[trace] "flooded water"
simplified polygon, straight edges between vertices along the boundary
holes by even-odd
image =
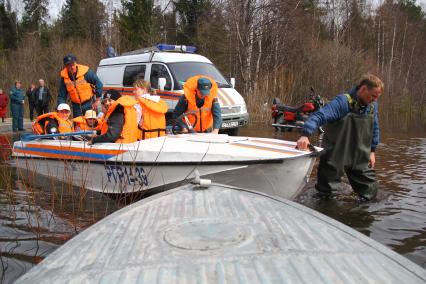
[[[377,149],[376,158],[376,171],[380,185],[377,201],[361,204],[348,198],[351,192],[350,187],[332,200],[322,200],[318,198],[314,187],[316,180],[316,167],[312,173],[310,181],[296,201],[343,223],[357,230],[401,254],[426,269],[426,133],[420,134],[406,134],[384,133],[381,138],[381,143]],[[295,141],[299,136],[295,133],[276,133],[270,129],[259,130],[250,128],[244,130],[243,134],[250,136],[265,136]]]
[[[296,201],[325,214],[367,235],[426,268],[426,135],[397,135],[393,134],[382,137],[382,145],[378,148],[376,169],[380,183],[380,189],[378,201],[362,204],[343,198],[324,201],[317,198],[314,190],[315,172],[304,191]],[[9,283],[17,278],[65,242],[92,224],[125,205],[125,203],[83,190],[57,184],[53,180],[37,177],[31,178],[32,182],[28,184],[22,181],[16,171],[4,162],[0,162],[0,282]],[[272,128],[262,127],[244,128],[240,135],[267,137],[291,140],[295,140],[297,135],[288,133],[284,135],[275,133]],[[11,137],[0,136],[0,160],[7,160],[10,153]],[[349,191],[341,193],[342,196],[349,194]]]

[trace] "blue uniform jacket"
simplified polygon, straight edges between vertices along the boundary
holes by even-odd
[[[22,105],[22,101],[25,100],[25,94],[23,89],[19,89],[15,87],[12,87],[10,90],[9,95],[10,93],[10,98],[11,104],[15,104]]]
[[[84,75],[84,79],[89,83],[95,86],[95,94],[98,99],[102,96],[102,91],[103,85],[102,83],[94,71],[90,70]],[[68,93],[66,89],[65,83],[63,78],[61,78],[58,97],[57,103],[58,105],[62,103],[67,103]]]
[[[344,118],[350,111],[349,107],[348,98],[344,94],[340,94],[322,108],[316,112],[312,114],[305,123],[302,132],[302,136],[309,136],[313,134],[319,127],[331,122],[337,121]],[[377,102],[373,102],[374,106],[374,114],[373,133],[373,137],[371,147],[371,151],[374,152],[376,148],[379,143],[379,137],[380,133],[378,119],[378,107]],[[361,114],[367,115],[370,111],[371,104],[361,108]],[[348,92],[355,101],[357,96],[356,94],[357,90],[354,88]]]
[[[217,100],[215,101],[214,101],[212,105],[213,123],[213,129],[220,129],[221,125],[222,118],[221,117],[221,112],[220,105]],[[188,107],[188,103],[184,95],[182,95],[179,100],[174,110],[174,117],[176,118],[183,114],[187,109]],[[196,102],[198,107],[201,107],[204,103],[204,99],[199,99],[201,98],[196,97]],[[178,123],[181,127],[185,127],[186,126],[182,123]]]

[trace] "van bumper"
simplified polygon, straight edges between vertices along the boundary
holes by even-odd
[[[222,118],[221,129],[225,129],[236,128],[242,127],[248,124],[249,119],[249,115],[246,111],[246,113],[236,115],[226,116],[222,116]]]

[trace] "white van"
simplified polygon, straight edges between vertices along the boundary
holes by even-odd
[[[235,80],[231,79],[232,85],[227,81],[209,59],[198,54],[194,54],[195,48],[188,46],[178,46],[161,44],[154,47],[130,52],[121,56],[103,59],[101,60],[97,69],[97,74],[104,85],[104,91],[110,89],[115,89],[124,94],[132,94],[133,90],[132,84],[136,78],[142,77],[151,83],[152,88],[157,90],[157,94],[161,96],[167,103],[169,107],[167,118],[171,118],[173,110],[178,100],[183,94],[183,83],[189,78],[195,75],[205,75],[214,79],[218,85],[218,99],[221,106],[222,118],[221,133],[227,133],[231,135],[237,135],[239,127],[247,125],[249,117],[244,99],[233,87]]]

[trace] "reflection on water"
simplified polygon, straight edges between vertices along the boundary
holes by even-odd
[[[425,268],[426,262],[426,138],[413,138],[401,137],[399,138],[385,138],[382,145],[378,148],[376,169],[380,183],[380,191],[377,201],[361,205],[357,204],[333,202],[321,202],[307,198],[305,204],[358,230],[381,243],[390,247]],[[308,191],[314,192],[313,181],[309,186]]]
[[[370,205],[367,209],[374,216],[375,220],[368,230],[372,238],[380,242],[390,246],[398,252],[418,263],[425,266],[426,262],[426,138],[418,138],[404,139],[390,138],[385,140],[383,146],[378,154],[384,157],[383,159],[378,161],[378,166],[377,170],[381,183],[381,188],[389,196],[384,200]]]
[[[52,179],[37,177],[37,183],[34,177],[30,177],[31,185],[21,180],[21,174],[11,167],[1,159],[0,165],[0,283],[10,283],[24,273],[65,242],[84,229],[119,208],[116,202],[102,195],[89,191],[81,190],[62,184],[58,184]],[[0,136],[0,156],[8,158],[11,152],[10,143],[10,137]]]
[[[102,195],[84,191],[61,184],[57,184],[52,180],[38,177],[31,178],[38,183],[27,184],[20,180],[16,171],[4,163],[0,163],[0,282],[9,283],[18,277],[80,231],[122,206],[115,201]],[[405,136],[384,137],[377,153],[377,172],[380,183],[378,201],[362,204],[344,198],[326,201],[317,198],[314,189],[315,171],[309,184],[297,201],[346,224],[388,246],[424,267],[426,262],[426,138],[412,138]],[[297,140],[297,133],[275,133],[272,128],[263,127],[244,128],[240,135],[268,137],[291,140]],[[10,155],[10,137],[0,136],[0,159]],[[341,195],[347,195],[350,191],[344,191]]]
[[[314,209],[359,231],[379,242],[390,247],[397,252],[403,255],[426,269],[426,138],[412,137],[406,134],[397,136],[392,132],[392,137],[383,134],[381,145],[378,147],[376,157],[377,161],[376,170],[380,184],[380,189],[376,201],[364,204],[360,204],[346,197],[352,192],[349,186],[334,199],[325,201],[318,198],[314,187],[316,179],[316,171],[312,172],[312,177],[303,194],[298,197],[296,201],[304,205]],[[299,136],[294,133],[279,134],[268,132],[270,135],[295,141]],[[266,133],[257,131],[257,135],[269,135]],[[252,135],[251,131],[246,135]]]

